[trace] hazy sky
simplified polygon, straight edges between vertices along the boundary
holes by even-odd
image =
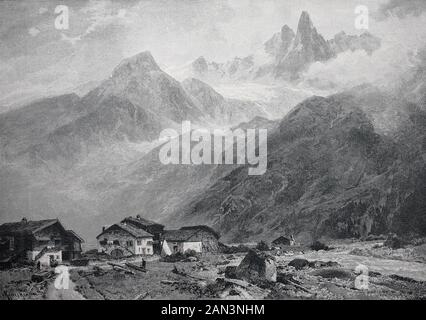
[[[35,97],[69,91],[80,85],[107,77],[113,68],[124,58],[148,49],[160,65],[165,68],[182,65],[202,55],[210,60],[223,61],[235,56],[244,56],[256,50],[286,23],[295,30],[301,10],[307,10],[318,30],[327,38],[342,30],[348,33],[360,33],[354,27],[355,7],[360,4],[365,5],[371,10],[370,31],[381,36],[394,32],[392,26],[382,20],[389,20],[385,14],[378,15],[378,7],[387,2],[387,9],[397,8],[398,19],[413,12],[412,7],[400,8],[408,3],[421,7],[425,0],[391,0],[266,0],[154,0],[150,1],[122,0],[84,0],[52,1],[40,0],[14,1],[2,0],[0,4],[0,81],[0,104],[4,105]],[[70,15],[69,30],[55,30],[55,8],[59,5],[68,5]]]

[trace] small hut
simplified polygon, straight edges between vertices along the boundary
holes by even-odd
[[[276,239],[272,241],[272,245],[280,247],[281,246],[291,246],[295,244],[294,237],[292,236],[289,237],[281,236]]]

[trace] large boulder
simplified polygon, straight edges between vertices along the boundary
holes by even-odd
[[[264,252],[254,250],[250,250],[235,271],[235,276],[240,279],[251,280],[264,280],[276,282],[277,278],[277,271],[274,257]]]

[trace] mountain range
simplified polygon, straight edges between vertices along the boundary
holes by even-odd
[[[3,185],[0,195],[1,220],[9,220],[17,216],[40,217],[47,216],[60,217],[72,225],[77,224],[84,234],[92,235],[99,230],[99,216],[108,217],[110,212],[114,218],[123,213],[112,212],[117,205],[112,202],[122,197],[121,192],[140,170],[135,168],[134,162],[148,161],[144,167],[152,173],[153,167],[157,166],[159,176],[151,176],[162,183],[164,195],[177,190],[184,192],[190,190],[180,188],[185,181],[177,179],[175,190],[169,180],[161,180],[161,171],[170,180],[179,175],[179,168],[164,168],[158,160],[158,140],[161,130],[168,128],[180,129],[181,121],[188,120],[196,127],[214,127],[224,128],[237,125],[257,117],[270,117],[268,106],[252,101],[225,98],[208,85],[197,79],[187,79],[181,83],[160,69],[150,52],[143,52],[121,62],[112,72],[111,76],[82,97],[73,93],[39,100],[22,107],[0,114],[0,155],[1,159],[0,174]],[[156,189],[145,189],[144,204],[137,202],[138,208],[132,207],[132,211],[149,210],[148,196],[154,196],[153,214],[167,201],[155,202],[161,198]],[[143,189],[140,184],[138,189],[141,193]],[[88,225],[87,221],[92,219],[93,223]],[[156,153],[149,153],[154,149]]]
[[[299,241],[306,242],[323,237],[363,237],[390,232],[408,235],[426,235],[425,202],[426,91],[424,84],[426,66],[424,53],[419,53],[419,62],[413,70],[411,78],[402,84],[399,91],[387,92],[367,84],[330,96],[315,96],[296,102],[287,114],[287,101],[301,100],[279,95],[272,104],[228,98],[201,80],[192,77],[179,82],[161,69],[148,51],[123,60],[112,72],[111,76],[82,96],[73,93],[35,101],[23,107],[0,114],[0,220],[5,221],[18,221],[24,216],[34,219],[59,217],[68,226],[80,232],[90,244],[103,225],[114,223],[126,216],[137,214],[176,227],[188,224],[208,224],[220,231],[223,240],[240,242],[263,239],[283,234],[294,234]],[[166,128],[178,128],[182,120],[190,120],[195,127],[248,128],[268,128],[268,169],[263,176],[249,176],[246,165],[163,165],[159,160],[159,133]],[[316,31],[307,13],[302,13],[296,33],[286,26],[265,45],[265,50],[273,59],[269,65],[256,69],[277,77],[295,77],[314,61],[328,61],[344,50],[364,50],[371,54],[381,42],[370,35],[350,36],[340,33],[328,42]],[[226,67],[227,74],[231,65],[234,74],[244,74],[246,70],[253,70],[254,59],[236,59]],[[205,61],[198,59],[196,64],[204,71]]]
[[[256,63],[257,59],[255,54],[242,58],[236,57],[229,61],[224,63],[210,62],[203,57],[199,57],[191,64],[187,73],[191,74],[195,77],[212,81],[216,81],[225,79],[244,80],[253,80],[267,77],[275,79],[297,80],[303,72],[307,70],[312,63],[317,62],[325,62],[334,58],[339,54],[346,51],[353,51],[362,50],[370,55],[381,46],[381,40],[368,32],[365,32],[359,36],[353,35],[348,35],[343,31],[337,34],[331,40],[325,40],[323,36],[317,31],[308,13],[303,10],[295,33],[288,25],[284,25],[280,31],[272,36],[273,37],[264,43],[264,52],[268,57],[268,62]]]
[[[223,126],[235,125],[242,121],[247,121],[257,116],[269,116],[265,107],[254,102],[225,98],[208,85],[196,79],[187,79],[182,84],[160,69],[149,52],[143,52],[122,62],[113,71],[110,77],[80,99],[75,93],[40,100],[18,109],[0,114],[1,156],[6,162],[17,159],[26,160],[33,165],[43,165],[52,160],[56,164],[61,163],[65,167],[72,165],[88,156],[91,151],[119,142],[151,142],[157,139],[162,129],[178,127],[182,121],[188,120],[198,125],[206,126],[215,124]]]

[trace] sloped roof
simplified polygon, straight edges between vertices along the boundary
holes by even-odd
[[[165,230],[163,234],[163,238],[168,241],[186,241],[197,233],[197,231],[193,230],[185,230],[179,229],[181,230]],[[194,241],[201,241],[201,239],[199,239],[194,238],[190,240]]]
[[[211,233],[218,239],[220,238],[220,234],[212,228],[208,226],[204,225],[196,225],[192,226],[185,226],[180,228],[180,230],[200,230]]]
[[[208,232],[214,235],[217,239],[221,236],[217,232],[210,227],[203,225],[196,226],[189,226],[183,227],[178,230],[165,230],[163,234],[163,238],[169,241],[202,241],[202,236],[200,233],[200,231]]]
[[[19,222],[5,223],[0,226],[0,234],[9,234],[26,233],[33,234],[41,230],[54,224],[60,221],[57,219],[46,219],[48,220],[29,221],[31,220],[25,221],[23,220]]]
[[[129,216],[130,217],[126,217],[122,222],[127,222],[125,221],[131,222],[144,226],[158,225],[164,227],[164,226],[158,223],[151,220],[146,219],[139,216],[135,217]]]
[[[72,230],[66,230],[67,234],[70,236],[75,238],[81,242],[84,242],[84,239],[82,238]]]
[[[142,238],[153,237],[153,235],[149,233],[142,229],[138,228],[126,223],[120,222],[121,223],[114,224],[109,227],[96,237],[97,238],[101,237],[103,234],[107,232],[113,228],[119,228],[125,231],[131,235],[137,238]]]

